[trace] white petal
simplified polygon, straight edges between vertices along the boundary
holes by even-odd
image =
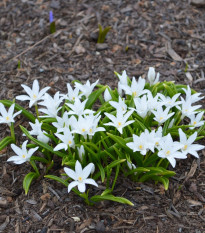
[[[0,111],[3,117],[6,117],[8,113],[7,112],[3,104],[1,102],[0,104]]]
[[[12,104],[9,109],[8,112],[8,116],[10,117],[14,116],[13,115],[15,104]]]
[[[177,166],[176,165],[176,161],[173,157],[169,157],[167,158],[172,166],[173,167]]]
[[[90,184],[95,186],[98,187],[98,185],[95,181],[95,180],[88,178],[90,179],[86,179],[84,182],[87,184]]]
[[[89,176],[94,165],[93,163],[89,163],[83,170],[82,172],[82,176],[83,180],[87,178]]]
[[[64,170],[68,176],[74,180],[77,180],[78,178],[76,174],[72,169],[68,168],[65,167]]]
[[[16,97],[16,99],[22,101],[31,100],[31,98],[29,96],[25,95],[20,95]]]
[[[58,151],[62,149],[67,150],[68,148],[68,147],[65,143],[61,143],[59,144],[52,150],[57,151]]]
[[[18,147],[14,144],[11,144],[11,147],[14,152],[19,156],[22,156],[22,149]]]
[[[39,85],[38,80],[35,79],[33,83],[32,88],[33,93],[38,94],[39,92]]]
[[[82,176],[82,171],[83,173],[82,168],[82,167],[79,161],[77,159],[75,166],[75,170],[76,174]]]
[[[71,182],[68,186],[68,194],[70,192],[73,187],[77,186],[79,182],[78,181],[75,181]]]
[[[29,96],[31,96],[33,92],[30,87],[27,86],[23,84],[21,85]]]
[[[28,157],[30,158],[33,154],[34,152],[38,150],[39,147],[35,147],[37,148],[31,148],[28,152]]]
[[[78,190],[83,193],[85,192],[86,188],[85,183],[79,183],[78,181]]]

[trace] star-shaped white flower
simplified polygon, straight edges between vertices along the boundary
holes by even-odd
[[[39,93],[39,85],[38,80],[34,80],[32,87],[32,89],[29,87],[23,84],[21,85],[24,89],[28,95],[20,95],[15,98],[18,100],[19,100],[23,101],[28,100],[30,101],[29,105],[30,109],[32,106],[37,104],[37,101],[41,100],[43,96],[47,91],[50,87],[47,87],[43,88]]]
[[[28,149],[26,148],[28,140],[27,140],[22,144],[22,148],[18,147],[14,144],[11,144],[11,146],[12,150],[18,155],[10,157],[7,161],[10,162],[14,162],[16,164],[21,164],[25,162],[30,161],[30,159],[34,152],[38,150],[39,147],[31,148],[30,150],[26,150]]]
[[[199,158],[197,151],[201,150],[205,148],[205,146],[198,144],[193,144],[195,141],[197,136],[197,132],[196,132],[190,136],[189,136],[188,140],[186,135],[180,128],[179,130],[180,142],[183,146],[181,150],[184,155],[190,154],[196,157],[197,158]]]
[[[68,150],[68,147],[75,148],[75,146],[74,137],[69,128],[64,128],[62,132],[63,132],[63,134],[55,133],[55,134],[62,142],[63,143],[59,143],[54,149],[54,151],[58,151],[62,149],[67,150]]]
[[[90,85],[90,81],[88,79],[85,85],[84,83],[84,85],[77,82],[75,82],[75,87],[79,89],[82,93],[82,95],[84,95],[87,99],[88,97],[92,92],[94,88],[97,84],[99,81],[98,79],[95,83],[91,84]]]
[[[15,104],[12,104],[9,109],[8,112],[6,110],[3,104],[1,102],[0,105],[0,114],[1,112],[0,120],[0,124],[6,123],[6,125],[7,123],[10,127],[11,123],[15,122],[14,119],[16,116],[22,112],[22,110],[19,111],[14,114],[14,112]]]
[[[163,110],[162,106],[160,106],[156,109],[158,110],[152,110],[152,113],[155,115],[154,120],[158,122],[160,124],[164,123],[164,122],[176,113],[173,113],[175,112],[169,113],[170,108],[165,108],[167,109]]]
[[[182,103],[180,102],[182,101],[176,101],[177,99],[181,94],[179,93],[175,94],[172,98],[168,96],[162,95],[164,94],[159,93],[158,96],[159,96],[161,100],[160,99],[161,104],[167,107],[173,108],[172,107],[177,106]]]
[[[188,127],[191,129],[193,129],[197,127],[202,127],[200,126],[204,125],[205,120],[204,122],[202,119],[204,118],[202,118],[204,114],[204,111],[202,111],[195,115],[195,114],[189,116],[190,120],[190,121],[189,125],[193,125],[193,127]]]
[[[124,114],[123,113],[121,109],[121,108],[118,107],[117,110],[116,118],[114,115],[107,113],[104,114],[113,122],[105,123],[104,125],[112,126],[116,127],[118,131],[122,134],[123,128],[128,125],[134,122],[134,120],[127,121],[129,117],[130,117],[134,110],[130,110],[130,111]]]
[[[183,159],[187,158],[187,156],[183,154],[183,153],[178,150],[181,150],[183,147],[183,145],[178,142],[174,142],[170,134],[166,135],[168,136],[163,137],[160,141],[160,149],[162,149],[158,152],[158,156],[162,158],[166,158],[170,163],[173,166],[171,167],[175,167],[176,163],[176,158]]]
[[[79,89],[78,88],[72,89],[71,85],[68,83],[67,82],[67,86],[68,92],[66,96],[65,94],[65,99],[69,100],[70,101],[75,101],[76,98],[79,98],[79,100],[82,95],[79,95]]]
[[[187,89],[183,88],[181,89],[185,92],[186,96],[186,102],[188,99],[191,104],[192,104],[204,98],[205,97],[200,97],[201,93],[197,93],[193,94],[191,93],[191,89],[189,85],[187,85]]]
[[[140,98],[134,98],[135,108],[134,110],[138,113],[137,114],[143,118],[145,118],[147,115],[149,111],[149,107],[147,99],[147,97],[148,96],[144,95]]]
[[[114,101],[109,101],[109,104],[115,108],[115,109],[120,108],[121,108],[121,109],[123,113],[124,114],[127,110],[127,105],[125,103],[125,99],[122,99],[119,95],[119,99],[118,102]]]
[[[86,189],[86,184],[90,184],[95,186],[98,187],[98,184],[93,179],[89,178],[88,177],[93,169],[94,165],[93,163],[89,163],[83,170],[82,167],[79,161],[77,159],[75,166],[75,171],[69,168],[64,168],[64,170],[68,176],[74,180],[68,186],[68,193],[72,190],[70,189],[75,188],[73,187],[78,186],[78,190],[82,193],[84,193]]]

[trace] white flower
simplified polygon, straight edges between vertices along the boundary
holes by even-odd
[[[113,122],[106,123],[103,125],[107,125],[116,127],[118,131],[122,134],[123,128],[128,125],[134,122],[134,120],[127,121],[130,116],[133,112],[135,110],[131,110],[124,115],[123,114],[121,108],[118,108],[117,111],[116,118],[114,115],[107,113],[104,114]]]
[[[148,89],[147,92],[147,103],[150,113],[152,110],[156,110],[159,106],[162,106],[161,102],[158,101],[159,97],[157,94],[154,98],[152,94]]]
[[[133,152],[139,151],[142,155],[146,155],[147,151],[150,150],[153,152],[154,152],[155,144],[160,139],[154,136],[156,136],[155,131],[151,131],[150,133],[147,129],[145,131],[140,134],[140,136],[138,136],[134,134],[133,137],[133,142],[130,142],[126,144],[127,146],[133,150]]]
[[[0,124],[6,123],[6,125],[7,123],[10,127],[11,123],[15,122],[14,119],[16,116],[22,112],[22,110],[19,111],[14,114],[14,110],[15,104],[12,104],[9,109],[8,112],[6,110],[3,104],[1,102],[0,105],[0,114],[1,112],[0,120]]]
[[[167,107],[170,107],[171,108],[178,105],[182,103],[181,101],[176,101],[177,99],[180,95],[180,93],[175,94],[172,98],[168,96],[164,96],[163,94],[159,93],[158,94],[159,98],[160,96],[161,101],[159,102],[163,103],[161,104]]]
[[[147,97],[148,96],[144,95],[140,98],[134,98],[135,108],[134,110],[138,113],[137,114],[143,118],[145,118],[147,116],[149,109],[148,100],[147,102]]]
[[[64,128],[63,130],[63,134],[55,133],[55,134],[62,142],[63,143],[59,143],[54,149],[54,151],[58,151],[62,149],[67,150],[68,150],[68,147],[75,148],[74,136],[72,134],[69,128]]]
[[[104,93],[104,98],[105,102],[107,102],[111,100],[112,98],[112,97],[108,89],[110,89],[110,87],[107,87]]]
[[[79,89],[82,93],[82,95],[84,95],[87,99],[88,97],[92,92],[94,88],[97,84],[99,80],[98,79],[95,83],[91,84],[90,85],[90,81],[88,79],[85,85],[84,83],[84,85],[77,82],[75,82],[75,87]]]
[[[83,116],[79,116],[78,121],[77,119],[73,117],[71,120],[72,120],[72,133],[75,133],[83,135],[84,138],[86,138],[88,134],[90,140],[94,134],[99,131],[104,131],[106,130],[102,127],[98,127],[98,123],[100,119],[100,113],[98,113],[98,114],[94,116],[93,114]]]
[[[62,132],[64,128],[69,128],[70,124],[71,126],[71,121],[69,117],[68,119],[68,113],[67,111],[63,114],[62,118],[57,116],[56,118],[57,122],[54,122],[52,123],[55,128],[56,126],[57,132],[57,133]]]
[[[124,70],[122,74],[122,75],[117,74],[118,78],[119,78],[118,87],[118,92],[121,97],[122,95],[122,90],[121,85],[123,85],[128,86],[127,77],[126,71]]]
[[[68,186],[68,193],[72,190],[70,189],[75,188],[73,187],[78,186],[78,190],[82,193],[84,193],[86,189],[86,185],[84,184],[90,184],[95,186],[98,187],[98,184],[92,179],[87,177],[90,175],[91,171],[92,170],[94,165],[93,163],[89,163],[83,170],[82,167],[79,161],[77,159],[75,166],[75,171],[72,171],[74,170],[68,168],[64,168],[64,170],[68,176],[72,178],[74,181],[71,182]]]
[[[181,106],[176,106],[176,108],[180,110],[182,114],[181,118],[182,120],[185,116],[187,117],[189,117],[197,112],[194,111],[201,107],[201,105],[199,105],[191,106],[192,103],[190,97],[188,100],[184,100],[181,96],[181,102],[182,102]]]
[[[85,154],[84,146],[82,145],[81,144],[80,148],[77,148],[79,157],[82,162],[83,158],[83,157]]]
[[[189,85],[187,85],[187,89],[183,88],[182,88],[184,91],[186,95],[186,101],[188,101],[192,104],[204,98],[205,97],[198,97],[202,94],[200,93],[196,93],[192,95],[191,93],[191,89]]]
[[[181,150],[183,146],[183,145],[178,142],[173,142],[173,140],[170,134],[166,135],[168,136],[163,137],[160,141],[160,146],[161,150],[158,152],[158,156],[162,158],[166,158],[171,163],[172,167],[175,167],[176,163],[176,162],[175,158],[184,159],[187,157],[182,153],[178,150]]]
[[[132,163],[127,160],[127,164],[129,169],[132,170],[136,169],[136,168],[135,164]],[[138,172],[134,172],[134,175],[138,174],[136,173]]]
[[[74,89],[74,91],[69,83],[67,83],[67,87],[68,91],[67,95],[65,95],[65,99],[69,100],[70,101],[75,101],[76,98],[80,98],[82,96],[80,95],[79,94],[79,89],[77,88]]]
[[[82,116],[80,115],[93,113],[95,112],[89,109],[85,109],[85,105],[87,101],[87,99],[85,100],[81,103],[81,101],[77,98],[73,104],[69,103],[66,103],[67,106],[71,109],[68,113],[69,115],[73,115]]]
[[[197,151],[200,150],[204,149],[205,147],[202,145],[197,144],[193,144],[193,143],[196,139],[197,135],[197,132],[196,132],[190,136],[189,136],[188,140],[186,135],[180,128],[179,130],[180,142],[183,146],[181,150],[184,155],[190,154],[196,157],[197,158],[199,158]]]
[[[39,93],[39,85],[38,80],[34,80],[32,87],[32,89],[29,87],[23,84],[21,85],[24,89],[28,95],[21,95],[16,97],[16,99],[23,101],[28,100],[30,101],[29,105],[30,109],[32,106],[37,104],[37,101],[41,100],[43,96],[47,91],[50,87],[47,87],[43,88]]]
[[[35,121],[35,124],[31,123],[31,122],[29,123],[32,128],[32,129],[33,130],[29,131],[30,135],[34,135],[37,136],[37,139],[42,142],[44,143],[48,143],[49,139],[46,135],[43,134],[47,132],[43,131],[42,132],[42,128],[41,130],[42,123],[39,122],[37,118]]]
[[[124,114],[127,110],[127,105],[125,103],[125,99],[122,99],[119,95],[119,99],[118,102],[114,101],[109,101],[109,104],[115,108],[116,109],[121,108],[122,113]]]
[[[158,81],[159,83],[159,78],[160,74],[158,72],[156,75],[155,68],[153,67],[149,67],[148,73],[147,77],[149,82],[150,82],[151,85],[156,84]]]
[[[195,129],[193,128],[199,127],[203,125],[205,121],[202,121],[203,118],[202,118],[204,114],[203,110],[202,112],[197,113],[199,114],[194,115],[194,114],[189,116],[189,117],[191,121],[189,124],[189,125],[193,125],[193,127],[188,127],[191,129]]]
[[[163,110],[162,106],[160,106],[156,109],[158,110],[152,110],[152,113],[155,115],[154,120],[155,120],[160,124],[164,123],[164,122],[176,113],[172,112],[174,113],[169,113],[170,108],[165,108],[167,109]]]
[[[136,77],[133,77],[131,85],[131,87],[127,85],[121,84],[120,86],[125,92],[125,94],[130,95],[132,95],[134,99],[135,98],[136,98],[144,94],[145,92],[146,94],[148,90],[144,90],[145,84],[145,79],[144,79],[140,77],[139,76],[138,83],[135,78]]]
[[[39,117],[47,117],[56,118],[59,110],[62,108],[58,106],[63,102],[61,101],[65,98],[64,97],[60,97],[60,95],[58,91],[54,96],[54,98],[53,98],[48,94],[46,93],[43,98],[43,101],[38,104],[46,107],[45,109],[43,108],[39,109],[39,111],[44,113],[47,115],[45,116],[46,115],[42,116]]]
[[[11,144],[11,147],[13,151],[17,154],[17,156],[13,156],[8,159],[7,161],[10,162],[14,162],[16,164],[21,164],[27,161],[30,161],[30,159],[33,154],[36,150],[38,150],[39,147],[32,148],[28,152],[26,147],[28,140],[27,140],[22,144],[22,148],[17,147],[15,144]]]
[[[163,130],[161,126],[160,126],[155,133],[155,136],[157,140],[155,142],[155,148],[159,149],[160,147],[160,140],[163,138],[162,133]]]

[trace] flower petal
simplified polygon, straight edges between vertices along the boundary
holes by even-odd
[[[77,159],[75,166],[75,171],[78,177],[79,175],[82,176],[82,171],[83,173],[82,167],[79,161]]]
[[[83,180],[87,178],[89,176],[94,165],[93,163],[89,163],[83,170],[82,172],[82,176]]]
[[[76,172],[69,168],[65,167],[64,170],[67,175],[74,180],[77,180],[78,178],[76,174]]]
[[[11,147],[14,152],[19,156],[22,156],[22,149],[18,147],[14,144],[11,144]]]
[[[79,183],[78,181],[78,190],[83,193],[85,192],[86,188],[85,183]]]
[[[79,182],[77,181],[72,181],[68,186],[68,194],[71,190],[71,189],[78,185]]]
[[[94,186],[98,187],[98,184],[96,183],[94,179],[88,178],[90,179],[86,179],[85,178],[84,183],[94,185]]]

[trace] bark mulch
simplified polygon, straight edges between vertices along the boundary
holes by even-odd
[[[0,99],[11,99],[22,93],[21,83],[31,86],[34,79],[38,79],[42,87],[51,86],[49,93],[53,95],[56,91],[67,92],[66,83],[77,79],[84,82],[88,79],[92,82],[99,79],[101,83],[115,87],[117,82],[114,71],[121,73],[125,69],[130,77],[146,77],[149,66],[153,66],[161,75],[161,80],[173,80],[177,83],[188,84],[205,95],[205,7],[190,4],[188,0],[137,0],[113,0],[109,1],[75,0],[1,0],[0,5],[0,80],[1,86]],[[176,176],[170,180],[170,186],[168,191],[164,190],[163,186],[150,182],[143,184],[135,183],[122,177],[118,182],[114,195],[126,197],[134,203],[133,207],[106,201],[91,207],[86,205],[73,193],[67,193],[67,189],[60,184],[46,179],[40,179],[33,183],[26,197],[22,188],[23,177],[31,170],[28,165],[18,166],[5,161],[13,154],[9,147],[0,152],[0,232],[19,233],[28,232],[32,233],[67,232],[137,232],[174,233],[178,232],[197,233],[205,233],[205,163],[204,152],[200,152],[200,159],[196,160],[192,157],[176,164]],[[99,24],[112,27],[102,45],[96,43]],[[53,34],[49,33],[49,10],[53,11],[57,31]],[[0,138],[9,135],[8,127],[1,125]],[[62,171],[62,167],[55,167],[54,172],[57,176]],[[21,143],[22,139],[20,131],[17,137],[17,144]],[[23,119],[19,119],[17,124],[25,124]],[[100,188],[104,188],[102,183]]]

